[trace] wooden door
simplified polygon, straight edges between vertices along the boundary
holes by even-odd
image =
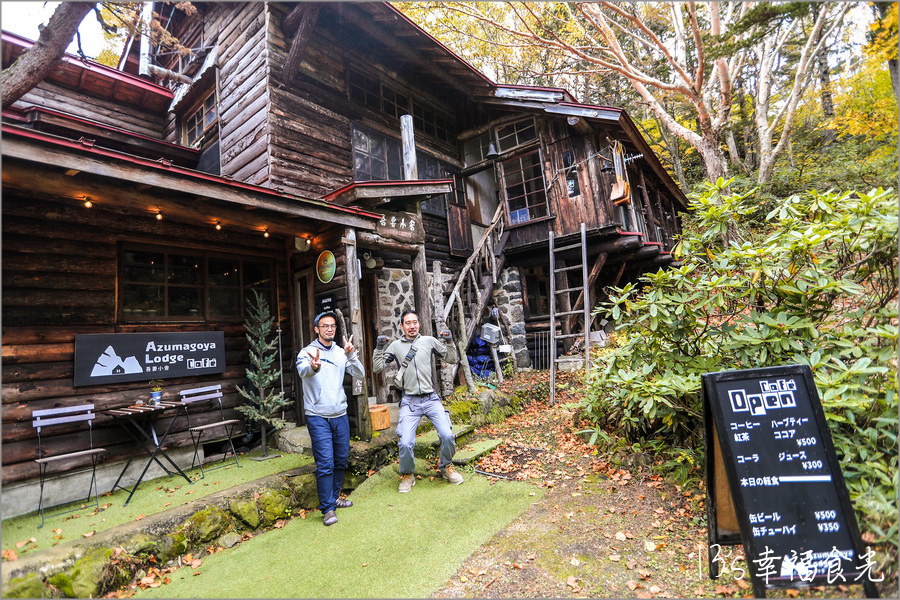
[[[448,195],[448,208],[447,212],[450,253],[457,256],[468,256],[474,248],[471,226],[471,222],[465,196],[465,180],[458,174],[455,178],[454,192]]]

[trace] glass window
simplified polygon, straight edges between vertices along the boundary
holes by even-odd
[[[182,123],[183,140],[184,144],[190,147],[195,147],[201,144],[203,140],[203,134],[207,132],[217,121],[217,110],[215,92],[211,91],[199,104],[196,108],[191,111],[183,118]]]
[[[505,152],[522,145],[537,138],[536,130],[533,119],[530,118],[525,120],[519,121],[497,128],[497,132],[498,152]]]
[[[242,319],[246,313],[246,302],[250,295],[249,290],[255,289],[264,294],[271,308],[274,297],[273,267],[270,261],[243,257],[230,257],[211,255],[207,253],[161,249],[152,251],[124,248],[120,256],[120,318],[126,321],[149,320],[165,320]]]
[[[354,181],[402,180],[401,145],[399,141],[388,137],[367,128],[353,124],[352,135],[354,170]]]
[[[545,187],[539,152],[535,151],[531,153],[502,162],[504,188],[510,225],[514,225],[548,216]]]
[[[575,197],[580,195],[580,185],[578,179],[577,167],[575,164],[575,155],[573,150],[569,150],[562,153],[563,164],[568,195],[568,197]]]
[[[491,140],[490,132],[489,131],[468,140],[463,144],[464,160],[464,165],[469,166],[479,163],[486,160]]]

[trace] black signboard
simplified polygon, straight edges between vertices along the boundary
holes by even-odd
[[[115,334],[84,334],[75,336],[75,355],[74,386],[83,386],[223,373],[225,369],[224,332],[219,331]]]
[[[717,577],[721,544],[735,543],[733,539],[718,539],[715,490],[712,442],[715,428],[754,591],[756,597],[764,597],[766,588],[802,587],[808,585],[863,583],[868,596],[877,597],[870,570],[874,561],[862,544],[855,518],[810,368],[799,365],[703,374],[703,396],[706,421],[710,577]]]
[[[336,302],[336,295],[332,292],[319,294],[316,297],[316,304],[317,314],[323,312],[334,311],[337,305]]]

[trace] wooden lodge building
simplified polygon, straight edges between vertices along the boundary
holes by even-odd
[[[585,304],[577,292],[587,287],[592,306],[606,285],[621,284],[669,263],[687,201],[624,110],[581,104],[565,90],[497,84],[475,70],[387,3],[196,3],[197,14],[189,16],[167,3],[152,3],[163,26],[193,52],[187,57],[155,47],[146,39],[131,39],[117,69],[66,55],[59,68],[2,115],[2,477],[5,517],[36,508],[34,410],[92,402],[98,411],[93,442],[106,448],[104,465],[122,464],[132,441],[100,411],[129,405],[149,395],[147,380],[163,378],[165,399],[177,399],[180,389],[221,382],[227,415],[235,415],[249,360],[243,324],[251,291],[263,293],[277,322],[284,391],[294,401],[285,413],[286,420],[304,424],[293,358],[312,337],[311,319],[324,308],[339,309],[343,328],[361,348],[368,376],[347,384],[351,429],[363,439],[371,435],[367,398],[386,400],[384,377],[370,373],[375,336],[397,334],[399,313],[417,306],[425,334],[447,322],[457,339],[470,340],[487,317],[498,323],[519,367],[540,366],[537,339],[550,329],[551,288],[576,291],[555,310],[572,313],[554,321],[554,334],[574,336],[559,346],[567,349],[585,327],[575,314]],[[116,383],[115,370],[96,385],[75,373],[80,336],[152,333],[200,335],[221,331],[225,363],[209,374],[185,377],[146,363],[143,372]],[[3,68],[10,66],[33,42],[3,31]],[[179,415],[167,440],[170,447],[189,447],[190,437]],[[85,441],[81,432],[44,440],[61,452]],[[551,283],[549,242],[558,247],[554,265],[581,265],[558,273]],[[6,500],[20,486],[21,509]]]

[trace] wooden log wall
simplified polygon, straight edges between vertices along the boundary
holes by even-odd
[[[73,387],[74,341],[76,334],[161,331],[223,330],[225,334],[226,373],[214,376],[164,379],[164,400],[178,399],[178,390],[208,383],[222,383],[227,417],[244,418],[234,407],[245,402],[234,386],[246,384],[247,344],[242,323],[233,322],[120,324],[116,320],[118,245],[121,241],[194,249],[271,258],[275,265],[278,306],[271,309],[282,318],[282,348],[291,348],[287,284],[291,281],[286,265],[285,240],[274,235],[265,240],[255,232],[229,232],[226,237],[204,225],[155,220],[94,207],[90,211],[70,201],[35,198],[4,190],[3,232],[2,425],[3,431],[2,484],[37,477],[36,438],[31,422],[32,411],[91,402],[100,410],[130,405],[137,399],[150,397],[146,382],[80,387]],[[94,443],[108,448],[104,462],[126,459],[133,447],[131,439],[111,418],[101,414],[94,425]],[[46,439],[52,452],[84,448],[86,432],[74,426],[73,434],[59,433]],[[177,417],[168,441],[171,448],[191,444],[185,417]],[[218,417],[212,406],[204,406],[205,412],[192,413],[191,424],[202,424]],[[288,374],[293,367],[293,358],[288,351],[281,359]],[[293,407],[288,407],[286,418],[295,419]],[[285,377],[286,391],[290,392],[291,377]]]
[[[94,97],[65,88],[47,81],[42,81],[14,104],[15,107],[23,109],[33,106],[38,106],[100,123],[104,125],[127,130],[142,135],[158,139],[164,139],[167,120],[164,114],[154,114],[138,107]]]

